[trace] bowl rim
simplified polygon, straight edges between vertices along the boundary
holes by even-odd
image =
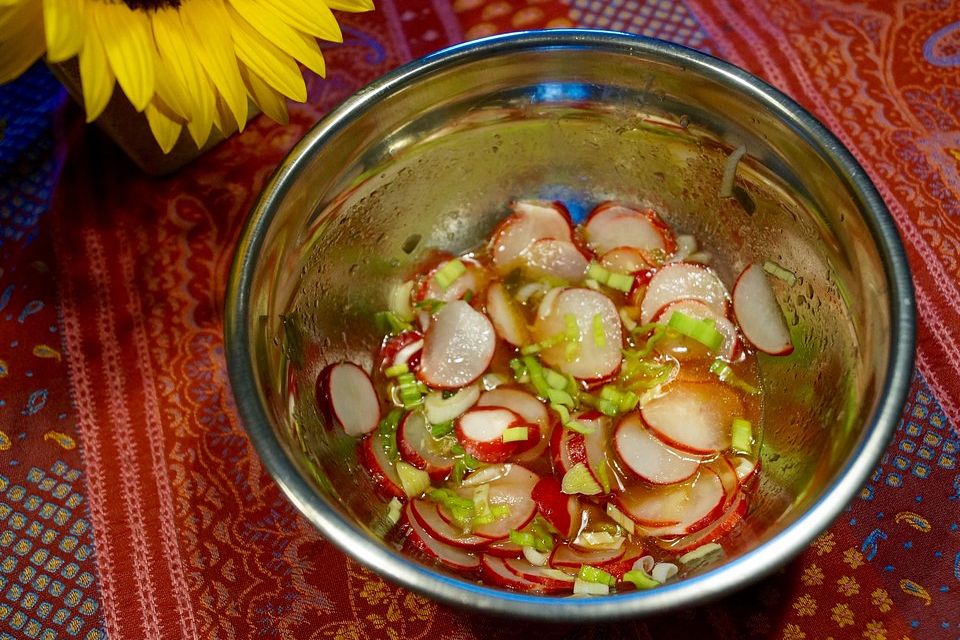
[[[235,252],[225,299],[225,346],[230,382],[240,418],[264,465],[293,505],[337,548],[380,575],[400,585],[444,603],[490,613],[561,622],[595,621],[662,613],[670,609],[699,604],[731,592],[774,571],[801,552],[819,534],[826,529],[856,495],[883,454],[897,424],[912,376],[916,330],[914,292],[907,258],[893,218],[864,169],[834,135],[799,104],[764,81],[730,63],[680,45],[628,33],[580,29],[559,29],[501,34],[448,47],[397,68],[358,91],[317,123],[281,162],[255,202]],[[275,216],[275,206],[308,163],[308,158],[336,134],[383,98],[443,69],[487,57],[543,49],[596,49],[669,59],[736,88],[763,104],[794,128],[846,180],[865,211],[865,221],[882,260],[886,282],[890,289],[890,358],[876,408],[856,447],[819,499],[802,516],[771,539],[727,563],[686,580],[654,589],[598,598],[561,598],[506,591],[441,574],[365,536],[348,518],[322,500],[287,455],[259,401],[248,343],[249,292],[263,240]]]

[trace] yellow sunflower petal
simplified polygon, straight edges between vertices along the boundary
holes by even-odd
[[[241,74],[244,79],[248,92],[266,116],[278,123],[285,125],[289,120],[286,103],[284,97],[248,68],[241,67]]]
[[[182,125],[169,117],[152,101],[146,107],[144,111],[151,130],[154,136],[164,153],[168,153],[176,143],[182,130]]]
[[[295,100],[302,102],[306,100],[306,88],[300,68],[293,59],[266,39],[231,7],[229,11],[231,18],[231,30],[238,59],[269,85],[281,93]]]
[[[182,86],[177,86],[177,80],[164,59],[158,53],[155,62],[155,95],[151,105],[159,100],[166,108],[167,115],[174,115],[180,120],[185,122],[190,119],[191,110],[189,100],[185,104],[183,100],[185,93]]]
[[[179,12],[175,9],[163,8],[152,13],[153,30],[158,51],[163,60],[164,71],[170,74],[169,87],[163,87],[167,92],[177,95],[171,99],[183,107],[189,130],[199,149],[205,144],[212,126],[215,101],[215,91],[199,62],[192,53]]]
[[[257,29],[269,41],[319,75],[324,75],[325,67],[322,55],[315,41],[310,38],[304,38],[301,33],[291,27],[275,15],[271,10],[260,3],[253,0],[230,0],[230,4],[236,9],[238,13],[252,25],[256,25]]]
[[[31,1],[27,1],[8,7],[0,8],[0,41],[11,41],[17,38],[23,37],[23,31],[36,23],[42,24],[42,8],[38,3]],[[24,39],[23,44],[27,44]]]
[[[208,76],[227,104],[239,128],[243,128],[247,118],[248,101],[246,91],[241,78],[230,32],[230,18],[222,0],[186,1],[180,7],[180,14],[192,46],[188,49],[196,54]]]
[[[85,16],[86,28],[86,35],[81,49],[79,53],[79,68],[87,122],[91,122],[99,116],[110,100],[114,85],[114,75],[109,66],[105,50],[98,34],[93,25],[93,12],[88,8]]]
[[[326,5],[333,10],[348,12],[362,12],[374,10],[374,4],[373,0],[324,0]]]
[[[0,83],[4,83],[14,79],[23,73],[43,54],[44,42],[40,7],[27,2],[36,6],[30,7],[22,7],[18,6],[0,9],[0,20],[7,16],[8,24],[17,23],[17,30],[0,30]],[[5,14],[15,12],[19,14],[10,17]]]
[[[84,31],[84,5],[83,0],[42,0],[47,53],[47,57],[50,62],[59,62],[72,57],[78,53],[83,43]]]
[[[273,9],[274,13],[292,27],[312,36],[335,42],[343,42],[342,34],[336,19],[330,9],[321,0],[264,0],[264,10]]]
[[[238,128],[234,118],[229,107],[226,103],[222,96],[218,95],[214,112],[214,123],[217,128],[225,138],[237,132]]]
[[[154,94],[155,80],[153,41],[149,19],[145,12],[132,10],[120,2],[87,1],[86,5],[88,10],[92,9],[97,32],[100,36],[107,58],[119,84],[136,110],[142,112]]]

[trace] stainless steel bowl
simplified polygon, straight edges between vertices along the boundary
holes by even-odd
[[[562,30],[504,35],[456,46],[405,66],[364,88],[319,123],[283,161],[256,204],[236,254],[226,305],[226,334],[230,377],[240,414],[264,463],[291,501],[332,543],[382,576],[442,601],[483,611],[560,621],[582,621],[660,613],[730,592],[784,564],[832,522],[860,489],[891,438],[910,379],[914,344],[914,307],[908,266],[891,217],[863,170],[838,140],[796,103],[750,74],[707,55],[655,40],[609,32]],[[791,357],[760,357],[765,393],[763,479],[747,525],[731,540],[728,558],[696,575],[654,590],[587,599],[545,597],[504,591],[467,580],[404,555],[382,541],[385,505],[357,464],[353,441],[325,427],[315,408],[314,381],[323,365],[346,358],[369,366],[379,338],[371,319],[406,270],[431,247],[457,253],[476,246],[506,213],[506,203],[517,197],[557,197],[585,204],[613,198],[654,206],[675,227],[704,239],[728,285],[746,261],[774,261],[796,274],[796,283],[775,282],[776,293],[791,326],[796,349]],[[725,158],[741,143],[749,152],[739,165],[734,199],[718,197]]]

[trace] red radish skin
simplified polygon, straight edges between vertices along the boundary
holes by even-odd
[[[747,514],[749,505],[747,498],[742,492],[738,492],[729,506],[717,520],[696,532],[676,539],[664,539],[659,545],[678,555],[691,551],[701,546],[718,540],[732,531],[741,523]]]
[[[562,493],[559,481],[552,477],[542,477],[533,488],[531,496],[537,506],[538,512],[563,536],[568,538],[574,535],[579,524],[579,502],[576,497],[567,495]]]
[[[526,423],[521,416],[510,410],[500,407],[475,407],[462,414],[455,422],[456,434],[465,451],[481,461],[491,463],[503,462],[516,452],[528,446],[529,441],[539,439],[539,425]],[[522,427],[528,429],[528,439],[523,441],[503,442],[503,432],[510,427]]]
[[[405,498],[405,494],[402,488],[401,483],[394,466],[387,457],[377,434],[370,434],[361,441],[358,450],[358,458],[361,464],[366,468],[376,485],[383,494],[389,497]]]
[[[436,314],[425,336],[418,377],[428,386],[439,389],[457,389],[473,382],[485,372],[491,361],[496,347],[496,335],[493,326],[487,317],[474,309],[463,300],[448,303]]]
[[[673,492],[683,492],[682,498],[675,508],[675,517],[679,518],[676,524],[661,526],[652,526],[637,522],[648,536],[655,537],[681,535],[695,532],[705,527],[718,518],[723,512],[727,495],[718,475],[711,470],[702,468],[697,477],[685,485],[670,485],[666,489]],[[625,510],[621,504],[621,509],[633,518],[634,512]]]
[[[418,303],[427,300],[435,300],[445,302],[463,299],[468,292],[479,292],[485,288],[490,276],[486,269],[474,260],[466,258],[459,258],[467,270],[444,290],[436,281],[435,276],[438,270],[444,265],[446,261],[440,263],[421,278],[413,293],[413,301]]]
[[[681,263],[671,263],[657,270],[648,283],[640,306],[642,325],[651,322],[658,312],[669,304],[682,300],[697,300],[706,304],[719,316],[726,316],[728,311],[728,296],[726,288],[714,272],[699,264]]]
[[[539,479],[537,475],[519,465],[506,465],[508,469],[506,475],[489,483],[489,504],[493,507],[502,505],[509,507],[509,515],[488,524],[475,525],[472,534],[492,540],[499,540],[507,538],[511,530],[520,530],[532,521],[536,513],[536,504],[532,497],[532,491]],[[476,487],[464,487],[457,491],[462,497],[472,498]]]
[[[411,505],[407,504],[404,509],[405,524],[410,528],[410,534],[406,540],[409,545],[426,556],[443,564],[455,570],[464,571],[472,571],[479,567],[480,561],[478,556],[463,549],[441,542],[430,535],[419,523],[411,513]]]
[[[548,568],[533,565],[524,559],[506,559],[504,563],[510,571],[527,580],[542,585],[546,593],[563,593],[572,591],[576,578],[572,574],[563,578],[550,574]]]
[[[631,546],[627,549],[625,544],[626,550],[621,558],[601,564],[596,567],[614,576],[618,581],[622,580],[624,574],[632,569],[635,562],[644,555],[645,551],[642,546]]]
[[[760,351],[773,355],[789,355],[794,349],[788,327],[763,267],[757,264],[750,264],[738,277],[733,293],[733,304],[734,314],[747,340]]]
[[[413,345],[423,340],[423,336],[419,331],[408,330],[385,339],[379,353],[380,369],[384,370],[399,363],[398,359],[408,355]],[[411,371],[415,371],[419,368],[420,350],[416,350],[414,354],[407,356],[405,363]]]
[[[583,228],[584,237],[591,249],[598,253],[604,253],[620,247],[631,247],[645,251],[660,250],[666,255],[672,254],[676,248],[676,243],[671,231],[651,209],[639,209],[615,202],[606,202],[597,206],[590,214]]]
[[[452,456],[431,450],[431,443],[435,441],[430,434],[426,420],[421,412],[415,411],[406,414],[399,423],[397,435],[398,448],[404,461],[419,469],[427,471],[433,482],[442,481],[452,470],[455,460]]]
[[[665,387],[665,394],[649,402],[642,407],[641,414],[647,427],[666,444],[683,451],[698,455],[706,455],[720,452],[729,448],[731,440],[731,427],[733,419],[744,414],[743,405],[738,394],[722,383],[716,382],[692,382],[676,381]]]
[[[579,463],[587,464],[587,452],[583,434],[564,428],[558,425],[554,429],[551,441],[551,456],[553,464],[554,474],[558,477],[562,477],[574,466]]]
[[[577,246],[571,241],[556,239],[541,239],[535,241],[523,251],[524,271],[530,279],[557,279],[570,283],[577,283],[583,280],[589,264],[589,257],[583,254]]]
[[[473,534],[463,534],[461,530],[447,521],[441,516],[440,507],[431,501],[422,499],[417,499],[410,502],[410,512],[413,517],[425,530],[429,535],[441,542],[460,548],[474,550],[486,546],[489,542],[488,538]]]
[[[612,272],[631,275],[648,269],[654,265],[648,259],[644,251],[631,247],[617,247],[603,254],[599,260],[600,265],[606,269]]]
[[[673,484],[689,480],[697,471],[700,464],[699,460],[663,444],[658,438],[648,432],[643,423],[642,419],[638,413],[632,413],[623,417],[617,426],[614,436],[614,447],[623,466],[640,480],[657,485]]]
[[[523,265],[522,252],[534,242],[541,239],[555,239],[571,241],[573,237],[569,215],[559,204],[537,201],[522,201],[513,204],[514,214],[503,220],[494,232],[490,245],[493,265],[497,272],[505,275],[515,268]]]
[[[548,314],[542,318],[538,318],[534,326],[534,335],[538,342],[563,333],[566,329],[566,317],[574,317],[579,334],[575,358],[568,358],[567,343],[541,351],[541,357],[545,364],[573,377],[585,380],[594,380],[607,377],[619,369],[622,358],[623,339],[621,321],[616,307],[612,301],[602,293],[585,288],[568,288],[557,295]],[[604,336],[601,344],[594,338],[593,317],[599,317]]]
[[[626,544],[617,549],[589,550],[583,550],[568,544],[558,544],[553,548],[548,564],[555,568],[578,568],[584,564],[595,566],[616,561],[624,557],[626,550]]]
[[[485,550],[487,554],[497,557],[504,558],[519,558],[523,557],[523,548],[507,539],[496,541],[491,542]]]
[[[698,300],[681,300],[670,303],[654,315],[654,322],[667,325],[674,312],[679,312],[695,319],[713,321],[716,329],[723,337],[723,342],[716,354],[730,361],[734,361],[738,348],[739,339],[736,326],[726,317],[718,314],[712,307]],[[703,357],[707,348],[690,339],[666,336],[657,345],[658,350],[662,352],[669,352],[675,357],[680,360]]]
[[[370,378],[364,370],[355,364],[346,361],[327,366],[318,377],[317,400],[324,416],[342,428],[347,435],[358,436],[371,432],[377,427],[381,417],[379,398]]]
[[[518,591],[536,593],[547,593],[548,591],[545,585],[525,579],[507,567],[504,559],[486,553],[480,560],[480,572],[483,580],[489,584]]]
[[[530,342],[529,333],[525,319],[505,287],[499,282],[494,282],[488,287],[486,297],[486,310],[498,336],[513,346],[520,347]]]
[[[519,389],[508,387],[501,387],[483,393],[477,403],[476,407],[497,406],[509,409],[521,416],[526,423],[539,425],[540,438],[532,447],[525,451],[520,451],[513,456],[514,461],[522,464],[539,460],[549,444],[554,429],[554,425],[549,416],[546,406],[537,398],[531,394]]]
[[[591,428],[591,432],[582,436],[584,450],[585,462],[592,476],[599,486],[604,487],[602,467],[606,467],[605,476],[611,492],[616,493],[622,489],[618,478],[608,460],[608,454],[612,428],[612,418],[597,411],[587,411],[575,417],[577,421]]]

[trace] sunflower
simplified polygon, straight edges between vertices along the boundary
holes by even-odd
[[[332,10],[357,12],[374,8],[371,0],[0,0],[0,84],[17,77],[45,53],[50,64],[77,57],[87,121],[95,120],[109,103],[116,82],[137,111],[143,112],[160,147],[168,153],[185,127],[199,148],[206,143],[214,126],[225,135],[245,127],[250,100],[276,122],[287,122],[286,98],[301,102],[306,99],[306,87],[299,64],[323,77],[326,65],[316,39],[341,42],[343,37]]]

